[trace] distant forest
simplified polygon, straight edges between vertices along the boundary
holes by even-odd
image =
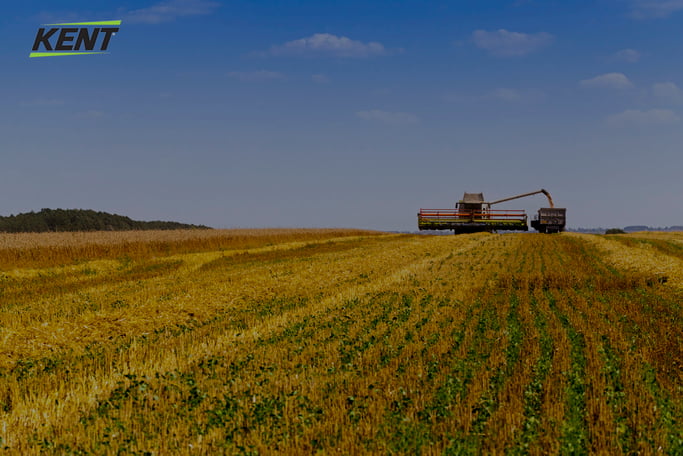
[[[678,226],[660,227],[653,227],[642,225],[636,226],[627,226],[623,228],[623,232],[629,233],[647,231],[683,231],[683,226],[679,225]],[[606,232],[605,228],[599,227],[601,228],[567,228],[567,231],[577,232],[581,233],[602,234]]]
[[[18,233],[23,232],[49,232],[72,231],[114,231],[137,230],[163,230],[186,229],[211,229],[206,226],[185,224],[176,222],[158,221],[136,221],[124,216],[91,210],[73,209],[43,209],[39,212],[32,212],[0,217],[0,232]]]

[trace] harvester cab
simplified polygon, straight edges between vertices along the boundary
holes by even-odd
[[[486,213],[490,208],[489,204],[484,201],[483,193],[464,193],[463,198],[455,204],[455,209],[464,216],[467,214]]]

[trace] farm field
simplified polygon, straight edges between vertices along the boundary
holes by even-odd
[[[9,454],[524,454],[683,454],[683,233],[645,233],[605,236],[565,233],[558,235],[481,233],[455,236],[426,236],[347,230],[220,230],[195,232],[91,233],[0,235],[0,446]]]

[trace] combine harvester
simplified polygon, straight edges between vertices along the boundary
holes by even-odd
[[[566,223],[566,208],[555,208],[551,195],[544,189],[502,199],[491,202],[486,202],[482,193],[464,193],[462,200],[455,204],[455,209],[420,209],[418,216],[418,230],[453,230],[455,234],[480,232],[485,231],[490,232],[506,230],[513,231],[528,231],[527,216],[523,210],[497,210],[491,209],[492,205],[512,200],[542,193],[547,197],[550,207],[540,209],[531,222],[532,227],[542,233],[556,233],[564,230]]]

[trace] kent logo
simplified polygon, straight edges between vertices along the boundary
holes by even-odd
[[[40,27],[37,33],[29,57],[45,57],[102,54],[107,54],[107,50],[113,35],[120,30],[117,26],[121,25],[121,20],[113,20],[111,21],[83,22],[69,23],[43,24],[50,29]]]

